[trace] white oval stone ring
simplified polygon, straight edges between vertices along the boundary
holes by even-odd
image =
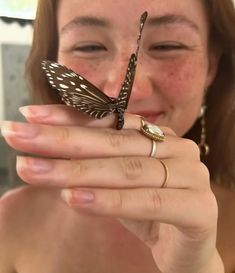
[[[154,141],[159,141],[161,142],[165,140],[165,135],[159,127],[155,125],[148,122],[144,121],[143,117],[141,117],[141,125],[140,130],[144,135],[148,137]]]

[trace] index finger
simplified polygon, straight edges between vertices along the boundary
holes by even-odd
[[[79,126],[99,128],[114,128],[116,122],[116,118],[115,114],[111,114],[101,119],[95,119],[81,112],[74,108],[63,105],[57,104],[59,105],[33,105],[21,107],[19,110],[24,115],[28,122],[33,123],[38,123],[48,125],[55,125],[64,126],[62,125],[71,126]],[[125,123],[123,129],[135,129],[139,130],[141,124],[140,120],[140,116],[133,114],[129,113],[125,113],[124,116]],[[176,134],[170,129],[165,127],[161,127],[165,134],[176,136]]]

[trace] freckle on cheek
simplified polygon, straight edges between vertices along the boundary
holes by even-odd
[[[186,102],[192,98],[198,90],[199,86],[201,86],[203,80],[203,76],[201,70],[203,63],[199,60],[187,60],[182,59],[178,61],[172,61],[166,64],[166,63],[159,69],[158,80],[161,82],[158,82],[161,89],[165,96],[171,101],[175,103],[182,103]]]
[[[89,77],[89,75],[93,75],[97,70],[97,65],[91,64],[86,64],[86,65],[81,62],[82,63],[75,63],[70,66],[72,70],[73,70],[77,73],[85,77]]]
[[[175,75],[174,71],[173,73],[172,71],[169,75],[169,77],[174,77]]]

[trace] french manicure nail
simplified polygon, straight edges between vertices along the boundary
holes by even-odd
[[[45,107],[37,106],[22,106],[24,107],[20,107],[19,110],[23,116],[27,117],[36,118],[43,118],[49,116],[50,112],[50,109],[48,107],[44,106]]]
[[[5,121],[1,123],[1,133],[3,136],[4,137],[14,137],[25,138],[27,139],[32,138],[36,136],[38,132],[38,127],[34,125],[23,123],[17,122],[13,122]]]
[[[16,165],[17,171],[21,171],[26,169],[36,174],[44,173],[49,172],[52,168],[52,162],[51,164],[50,160],[44,159],[27,157],[17,156],[17,161]]]
[[[71,190],[65,189],[61,191],[61,196],[63,200],[70,204],[85,204],[92,203],[94,200],[94,195],[92,192],[85,190]]]
[[[71,196],[71,192],[72,191],[65,189],[61,191],[61,197],[66,203],[70,203]]]

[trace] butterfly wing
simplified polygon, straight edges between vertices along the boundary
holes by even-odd
[[[121,90],[117,99],[111,98],[107,96],[100,90],[80,75],[62,65],[54,62],[46,61],[42,62],[42,68],[46,71],[46,75],[51,86],[59,91],[63,101],[68,105],[76,108],[86,113],[95,118],[100,118],[104,117],[108,114],[114,112],[118,112],[118,120],[117,129],[122,129],[124,122],[123,114],[128,105],[129,100],[134,80],[137,62],[139,47],[143,27],[147,17],[147,12],[142,14],[140,21],[140,29],[137,41],[137,48],[135,54],[132,54],[130,58],[126,74]]]
[[[147,18],[148,14],[149,13],[145,12],[141,15],[140,21],[140,25],[139,34],[137,41],[137,48],[135,54],[131,55],[127,69],[126,75],[117,100],[118,107],[120,108],[120,111],[124,112],[127,108],[134,80],[135,76],[136,69],[140,42],[144,25]]]
[[[131,55],[127,69],[126,75],[117,100],[117,108],[116,110],[118,114],[118,118],[117,129],[121,129],[123,127],[124,123],[124,116],[123,118],[124,113],[127,108],[129,101],[134,80],[135,76],[136,69],[137,63],[138,55],[142,33],[143,28],[148,15],[148,14],[149,13],[145,12],[141,15],[140,22],[139,33],[137,41],[137,48],[135,54]]]
[[[137,60],[136,55],[134,54],[132,54],[130,59],[129,62],[125,78],[124,82],[122,86],[118,97],[117,100],[118,107],[122,109],[123,111],[124,112],[128,105],[129,99],[130,97],[133,84],[135,75]]]
[[[71,106],[95,118],[102,118],[110,113],[114,112],[116,108],[115,104],[116,100],[107,96],[100,90],[87,80],[83,77],[76,73],[72,70],[66,67],[55,62],[47,61],[42,61],[42,67],[45,72],[49,82],[52,87],[58,90],[60,94],[62,99],[66,105]]]

